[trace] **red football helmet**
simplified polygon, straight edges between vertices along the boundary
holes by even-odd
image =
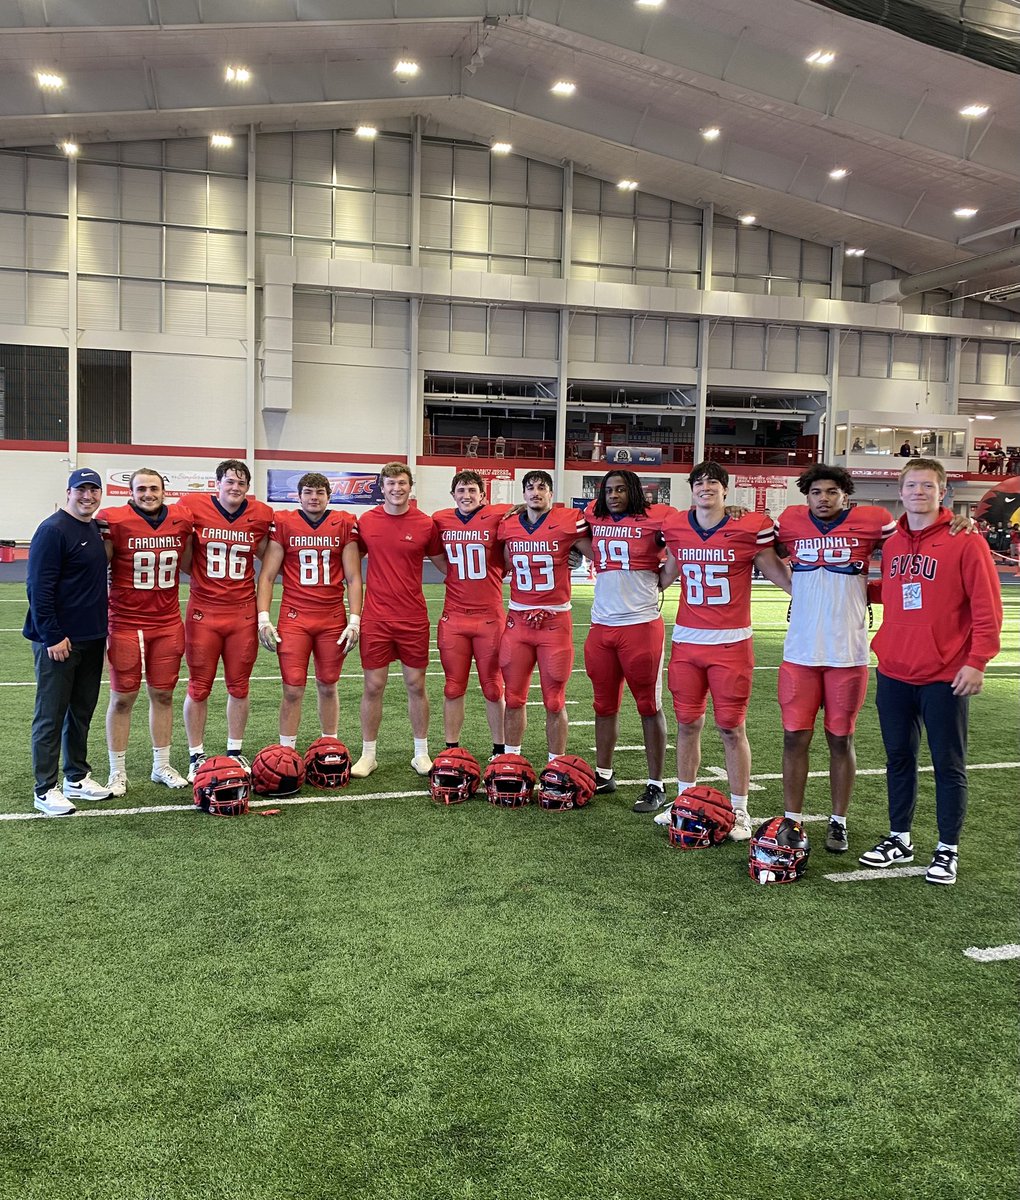
[[[550,760],[539,776],[538,800],[540,807],[550,811],[565,811],[582,807],[590,801],[595,792],[596,780],[593,769],[582,759],[574,755],[564,754]]]
[[[677,797],[670,811],[669,842],[680,849],[700,849],[722,844],[734,825],[734,812],[730,801],[716,789],[704,785],[687,789]]]
[[[481,771],[478,761],[466,750],[456,747],[442,751],[437,755],[429,772],[429,790],[431,798],[435,803],[444,805],[459,804],[473,796],[481,781]]]
[[[749,854],[749,874],[761,884],[794,882],[802,876],[806,870],[809,853],[808,839],[803,827],[798,821],[785,817],[772,817],[760,826],[750,841]]]
[[[280,744],[274,744],[263,749],[254,758],[251,769],[253,790],[256,794],[274,797],[290,796],[298,792],[305,780],[305,767],[303,758],[297,750]]]
[[[220,755],[206,758],[196,772],[193,790],[194,802],[197,808],[213,815],[226,816],[244,815],[248,812],[251,786],[250,775],[244,763],[230,756]]]
[[[483,778],[488,803],[501,807],[513,808],[525,806],[531,802],[537,775],[528,760],[518,754],[501,754],[494,757],[487,765]]]
[[[312,786],[321,789],[339,789],[347,786],[351,777],[351,761],[349,753],[345,745],[337,739],[329,736],[323,736],[314,741],[309,747],[304,757],[305,781]]]

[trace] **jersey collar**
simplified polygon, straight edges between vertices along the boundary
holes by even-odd
[[[846,520],[849,515],[851,510],[845,509],[833,520],[829,522],[824,522],[815,517],[809,510],[808,514],[811,521],[814,525],[821,533],[826,534],[830,533]]]
[[[137,507],[133,502],[129,501],[129,505],[136,515],[140,517],[154,529],[158,529],[165,519],[168,513],[168,508],[164,503],[155,515],[150,516]]]
[[[701,527],[696,519],[694,509],[688,511],[688,519],[691,529],[704,541],[708,540],[711,536],[723,527],[730,519],[728,515],[724,515],[723,519],[714,526],[706,530]]]
[[[241,517],[246,510],[248,504],[247,497],[243,500],[241,506],[232,514],[221,505],[216,496],[211,496],[212,502],[215,508],[227,523],[232,523]]]

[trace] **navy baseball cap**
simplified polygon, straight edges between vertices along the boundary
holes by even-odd
[[[102,489],[102,481],[100,476],[95,470],[88,468],[79,468],[72,472],[69,477],[67,486],[69,490],[75,488],[86,486],[91,486]]]

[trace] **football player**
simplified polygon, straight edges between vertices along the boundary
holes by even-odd
[[[617,789],[612,769],[624,683],[629,687],[641,718],[648,773],[647,785],[632,810],[639,813],[655,812],[665,804],[664,773],[666,722],[661,702],[664,632],[660,611],[659,568],[664,555],[663,524],[675,509],[646,500],[639,477],[629,470],[608,471],[599,484],[597,496],[584,513],[590,527],[590,546],[582,550],[594,562],[595,580],[590,630],[584,645],[585,669],[592,682],[595,719],[597,795]]]
[[[445,601],[437,632],[438,647],[445,676],[444,697],[444,728],[447,748],[457,748],[465,714],[465,698],[472,659],[476,665],[495,754],[504,753],[504,688],[499,666],[499,643],[505,617],[501,585],[505,569],[502,551],[497,545],[496,532],[510,505],[485,503],[484,481],[477,472],[466,470],[454,475],[450,491],[456,506],[433,513],[447,561]]]
[[[358,520],[358,543],[361,554],[369,556],[360,646],[365,685],[361,701],[362,755],[352,769],[352,777],[365,778],[377,769],[377,737],[381,721],[389,664],[399,660],[408,697],[408,711],[414,742],[412,770],[425,777],[433,765],[428,750],[429,703],[424,683],[429,654],[429,619],[422,587],[422,563],[429,557],[443,574],[447,568],[441,540],[432,517],[411,505],[412,475],[406,463],[390,462],[379,472],[383,502]]]
[[[188,510],[179,505],[168,507],[164,502],[164,479],[158,471],[140,467],[129,479],[131,498],[125,506],[103,509],[97,516],[110,566],[110,622],[107,648],[111,693],[105,720],[110,769],[107,787],[113,796],[124,797],[128,788],[126,761],[132,713],[144,675],[149,701],[149,726],[153,749],[152,781],[174,789],[186,787],[188,782],[170,763],[173,717],[173,693],[178,680],[185,641],[179,598],[180,571],[190,569],[193,520]]]
[[[257,616],[253,559],[264,554],[274,513],[267,504],[247,497],[252,477],[248,465],[238,460],[225,460],[216,467],[216,492],[185,496],[178,504],[192,516],[194,524],[190,596],[185,617],[185,652],[189,670],[189,683],[184,706],[184,718],[189,744],[189,783],[205,756],[204,743],[209,697],[218,663],[222,657],[227,693],[227,755],[240,758],[250,706],[249,683],[258,650]]]
[[[257,588],[258,634],[262,646],[278,654],[283,687],[279,724],[281,745],[296,747],[310,658],[314,660],[319,722],[322,736],[338,737],[339,708],[337,685],[345,655],[358,643],[362,603],[361,564],[355,517],[346,512],[329,509],[331,486],[326,476],[312,471],[301,476],[297,486],[299,509],[277,511],[263,558]],[[274,583],[282,568],[283,592],[277,626],[272,625],[270,613]],[[351,616],[347,618],[344,605],[345,582]]]
[[[523,477],[524,510],[506,515],[497,530],[511,578],[509,610],[500,644],[500,665],[506,689],[505,733],[507,754],[520,754],[527,723],[525,707],[534,669],[538,663],[546,721],[547,748],[550,759],[566,752],[568,730],[564,695],[574,662],[570,605],[571,587],[569,558],[575,544],[582,543],[589,529],[582,515],[573,509],[553,508],[552,477],[545,471],[533,470]]]
[[[789,570],[775,554],[773,522],[762,514],[747,514],[738,518],[727,516],[724,504],[730,476],[718,463],[707,461],[695,466],[688,478],[695,506],[688,512],[672,515],[662,526],[669,554],[659,576],[664,588],[680,578],[680,595],[667,678],[678,723],[677,752],[678,794],[695,786],[701,759],[701,733],[704,726],[707,695],[711,692],[715,722],[722,738],[735,822],[729,836],[734,841],[748,840],[752,834],[747,808],[751,759],[745,726],[754,666],[750,607],[752,570],[754,565],[771,581],[789,593]],[[658,815],[668,821],[668,811]]]
[[[868,687],[867,578],[871,554],[894,531],[894,519],[885,508],[866,505],[849,508],[848,501],[856,487],[846,470],[817,463],[798,478],[797,487],[808,503],[785,508],[776,527],[777,539],[792,562],[792,601],[777,688],[783,723],[783,783],[785,816],[800,822],[809,767],[809,749],[819,708],[824,709],[824,729],[829,751],[829,780],[832,805],[825,846],[833,854],[848,850],[846,817],[856,774],[854,730]]]

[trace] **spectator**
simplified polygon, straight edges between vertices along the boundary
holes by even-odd
[[[900,457],[908,458],[912,457],[913,453],[909,440],[904,440],[900,448],[898,453]]]

